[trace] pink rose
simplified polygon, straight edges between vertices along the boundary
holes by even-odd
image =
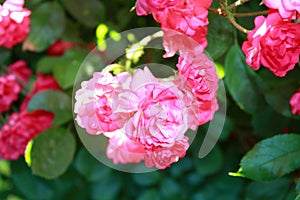
[[[300,115],[300,89],[291,97],[290,102],[292,114],[296,115]]]
[[[122,128],[126,121],[125,120],[128,116],[128,112],[117,112],[115,106],[116,105],[114,99],[118,99],[118,90],[122,91],[125,84],[126,86],[126,82],[130,81],[130,75],[127,73],[122,73],[116,76],[113,76],[109,73],[101,73],[95,72],[93,78],[86,82],[82,82],[81,89],[77,91],[75,97],[76,101],[74,107],[74,112],[77,114],[76,121],[83,129],[84,127],[89,134],[97,134],[105,132],[111,132],[116,130]]]
[[[27,109],[27,106],[32,97],[36,94],[43,91],[50,90],[61,90],[60,86],[58,84],[53,76],[49,75],[37,74],[37,78],[34,84],[33,90],[28,94],[21,105],[20,110],[22,111]]]
[[[183,54],[179,57],[179,60],[177,65],[179,74],[175,79],[175,83],[181,91],[185,94],[183,100],[188,110],[188,120],[189,128],[196,130],[198,126],[203,124],[209,121],[213,118],[215,111],[218,110],[217,96],[218,82],[218,78],[216,74],[216,70],[214,64],[204,53],[200,53],[194,56],[190,51],[189,53]]]
[[[178,160],[186,155],[186,150],[189,148],[188,137],[184,136],[184,138],[175,142],[173,146],[169,147],[165,147],[160,149],[153,152],[150,152],[145,155],[145,162],[146,166],[150,168],[154,166],[159,169],[164,169],[168,167],[173,163],[178,161]]]
[[[136,5],[137,15],[146,15],[151,13],[156,21],[160,23],[166,35],[167,30],[172,30],[184,34],[187,38],[191,38],[197,42],[203,49],[207,46],[207,42],[206,38],[208,21],[207,14],[208,16],[208,9],[212,2],[211,0],[205,1],[192,1],[180,0],[176,1],[164,0],[138,0]],[[167,51],[166,58],[171,56],[179,49],[177,48],[173,49],[174,42],[180,42],[180,40],[173,41],[174,37],[171,38],[169,33],[167,33],[167,36],[164,36],[164,46],[167,46],[166,51]],[[170,34],[174,36],[174,33]]]
[[[28,82],[31,74],[33,72],[27,67],[27,63],[23,60],[19,60],[15,62],[8,67],[9,71],[13,73],[17,78],[24,82]]]
[[[8,120],[6,124],[5,123],[0,131],[0,157],[4,159],[13,160],[18,160],[19,156],[24,155],[25,150],[28,143],[31,140],[38,134],[47,129],[51,127],[52,122],[54,118],[54,116],[52,113],[40,110],[29,113],[25,112],[17,113],[13,113]]]
[[[109,144],[107,147],[107,152],[106,150],[107,157],[113,160],[114,164],[123,163],[121,164],[134,163],[138,163],[145,159],[144,158],[145,151],[139,143],[131,140],[126,136],[123,129],[119,129],[121,130],[117,130],[114,134],[114,136],[109,139]]]
[[[27,9],[23,8],[24,4],[24,0],[7,0],[3,3],[2,7],[0,4],[0,46],[3,46],[7,48],[11,48],[15,45],[21,42],[26,38],[29,33],[30,29],[30,19],[29,17],[31,13],[31,11]]]
[[[152,74],[146,66],[144,70],[137,69],[132,79],[130,87],[131,92],[128,96],[128,102],[123,108],[127,106],[132,116],[125,126],[126,135],[132,140],[138,142],[146,149],[154,152],[156,148],[167,147],[173,146],[177,140],[181,140],[188,128],[186,118],[185,107],[182,101],[182,93],[177,89],[176,85],[169,81],[163,81],[159,82]]]
[[[264,4],[270,8],[273,9],[278,9],[279,12],[283,19],[284,18],[288,18],[293,17],[294,20],[296,15],[296,10],[299,14],[300,12],[300,0],[264,0]]]
[[[4,112],[10,109],[12,103],[18,99],[18,94],[20,93],[21,89],[21,87],[19,83],[17,82],[16,77],[16,76],[9,74],[5,75],[0,77],[0,113]]]
[[[295,64],[299,62],[300,46],[300,35],[297,33],[300,29],[300,24],[292,23],[288,21],[283,21],[279,14],[273,10],[271,10],[267,18],[260,16],[255,18],[255,29],[248,33],[248,40],[243,43],[242,49],[246,56],[246,61],[249,66],[256,70],[260,67],[260,63],[267,68],[268,68],[277,76],[284,77],[288,71],[294,68]]]

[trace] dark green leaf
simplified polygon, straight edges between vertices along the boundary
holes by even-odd
[[[233,42],[233,30],[232,26],[228,21],[226,18],[213,14],[209,14],[209,21],[207,38],[208,42],[208,46],[207,46],[206,50],[213,59],[216,59],[223,55],[231,46]],[[219,25],[222,24],[222,26]]]
[[[45,56],[46,57],[42,57],[37,63],[36,66],[37,72],[44,73],[42,74],[47,74],[52,73],[53,69],[53,67],[57,65],[63,63],[61,62],[62,58],[61,57],[57,57]]]
[[[100,23],[104,21],[105,15],[105,8],[101,2],[96,0],[75,0],[71,1],[67,0],[62,0],[63,5],[64,5],[70,14],[77,20],[84,25],[90,27],[95,27]]]
[[[215,146],[209,154],[205,157],[200,159],[201,158],[197,158],[194,162],[197,172],[198,173],[203,176],[211,175],[211,174],[215,173],[221,169],[224,162],[224,160],[221,149],[217,146]]]
[[[110,175],[111,175],[111,169],[106,166],[105,166],[95,159],[85,148],[81,148],[78,154],[77,155],[75,162],[75,166],[78,171],[89,181],[98,181],[107,177]]]
[[[243,158],[241,162],[241,168],[238,173],[242,174],[241,175],[251,179],[260,181],[271,180],[289,173],[300,167],[300,162],[299,158],[300,152],[300,135],[294,134],[286,134],[284,135],[278,135],[271,138],[266,139],[256,144]]]
[[[179,196],[181,196],[180,188],[181,190],[181,188],[179,184],[174,180],[170,178],[164,178],[160,184],[159,190],[161,195],[163,198],[164,199],[170,200],[173,199],[183,199]]]
[[[147,173],[138,173],[132,174],[133,179],[138,185],[143,186],[152,186],[158,183],[159,182],[161,177],[160,178],[160,173],[157,171],[153,172]]]
[[[62,88],[65,89],[72,87],[75,81],[76,76],[79,69],[81,65],[88,53],[87,51],[79,49],[71,49],[67,51],[66,51],[64,55],[58,60],[57,61],[59,62],[54,63],[53,69],[53,73],[57,81]]]
[[[65,18],[64,11],[58,3],[54,2],[45,2],[32,11],[30,29],[30,33],[26,40],[24,44],[28,43],[31,47],[24,46],[24,49],[32,50],[38,52],[44,51],[47,47],[57,40],[62,34],[64,30],[65,24]]]
[[[72,134],[64,129],[60,128],[53,129],[49,129],[45,131],[40,134],[34,139],[33,144],[31,151],[31,166],[33,174],[49,179],[55,178],[63,174],[67,169],[71,162],[72,162],[76,147],[75,140]]]
[[[110,176],[106,178],[95,183],[91,186],[91,199],[94,200],[110,200],[117,199],[116,197],[118,196],[119,192],[121,189],[121,183],[120,176]]]
[[[249,200],[269,200],[274,199],[279,200],[283,200],[287,193],[289,189],[290,185],[292,181],[290,179],[286,178],[280,178],[273,181],[267,182],[254,182],[248,185],[246,193],[246,199]]]
[[[71,98],[63,92],[55,90],[49,90],[41,92],[40,92],[35,95],[30,101],[27,108],[28,111],[33,111],[39,109],[50,111],[54,113],[55,117],[53,124],[55,126],[68,122],[72,117]]]
[[[11,56],[11,51],[7,50],[9,49],[4,48],[0,48],[0,72],[3,70],[3,71],[7,69],[3,66],[6,65],[10,64],[9,61],[9,60]]]
[[[147,190],[140,195],[137,200],[159,200],[161,199],[157,190],[153,189],[149,190]]]
[[[252,114],[257,112],[264,108],[266,104],[262,95],[261,94],[259,89],[257,85],[261,81],[254,71],[250,67],[246,65],[244,56],[239,46],[235,45],[229,51],[226,57],[225,64],[225,75],[226,73],[225,82],[227,87],[231,95],[241,109],[246,111]]]
[[[253,129],[254,134],[264,138],[272,136],[275,134],[282,132],[285,128],[289,127],[289,119],[283,116],[277,112],[270,108],[267,108],[266,110],[260,113],[254,115],[251,122]],[[276,124],[276,126],[273,125]]]

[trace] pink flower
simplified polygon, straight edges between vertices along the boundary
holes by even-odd
[[[118,129],[114,134],[114,136],[109,139],[109,144],[106,151],[107,157],[113,160],[114,164],[123,163],[121,164],[134,163],[138,163],[144,160],[145,151],[139,143],[131,140],[126,136],[124,130],[122,129]]]
[[[168,167],[173,163],[178,161],[178,160],[186,155],[186,150],[189,148],[188,137],[184,136],[184,138],[175,142],[173,146],[169,147],[165,147],[155,151],[147,153],[145,156],[145,162],[146,166],[150,168],[154,166],[159,169],[164,169]]]
[[[300,89],[298,89],[298,91],[291,97],[290,102],[292,114],[296,115],[300,115]]]
[[[36,94],[43,91],[50,90],[61,90],[60,86],[58,84],[53,76],[49,75],[37,74],[37,78],[34,84],[33,90],[28,94],[21,105],[20,110],[22,111],[27,109],[27,106],[32,97]]]
[[[30,76],[32,72],[31,71],[27,66],[27,63],[23,60],[19,60],[15,62],[8,67],[9,69],[12,73],[13,74],[22,81],[27,82],[29,81]]]
[[[3,125],[2,129],[0,131],[0,157],[4,159],[15,160],[19,158],[19,156],[24,155],[25,148],[30,140],[43,131],[51,127],[52,122],[54,118],[54,116],[52,113],[40,110],[29,113],[25,112],[17,113],[13,113],[9,118],[7,123]]]
[[[128,112],[118,112],[114,100],[118,98],[118,90],[122,91],[124,86],[126,86],[126,82],[130,82],[130,75],[127,73],[122,73],[114,77],[109,73],[99,73],[95,72],[93,78],[86,82],[82,82],[81,89],[77,91],[75,96],[76,102],[74,108],[74,112],[77,114],[76,121],[83,129],[84,127],[89,134],[97,134],[105,132],[111,132],[116,130],[122,128],[126,121],[125,121],[128,116]]]
[[[26,38],[29,33],[30,29],[30,19],[29,17],[31,13],[31,11],[27,9],[23,8],[24,4],[24,0],[7,0],[3,3],[2,7],[0,4],[0,46],[3,46],[7,48],[11,48],[15,45],[21,42]]]
[[[157,22],[161,23],[162,29],[166,32],[169,30],[178,31],[176,32],[182,33],[196,41],[203,49],[207,46],[207,42],[206,37],[208,21],[207,14],[208,16],[208,9],[212,2],[211,0],[205,1],[198,1],[194,0],[190,1],[186,0],[179,0],[175,1],[165,0],[138,0],[136,6],[136,10],[138,15],[146,15],[152,13],[153,17]],[[168,36],[164,38],[164,45],[168,46],[166,56],[170,56],[176,52],[177,48],[173,49],[169,49],[174,45],[168,44],[173,42]],[[176,42],[180,42],[179,40],[175,40]],[[168,51],[172,51],[169,54]]]
[[[270,8],[273,9],[278,9],[279,12],[283,19],[284,18],[288,18],[293,17],[294,20],[296,16],[296,10],[299,14],[300,12],[300,0],[264,0],[264,4]]]
[[[249,66],[256,70],[260,67],[260,63],[267,68],[268,68],[277,76],[284,77],[288,71],[294,68],[295,64],[299,62],[300,46],[300,35],[297,33],[300,29],[300,24],[292,23],[288,21],[283,21],[279,14],[273,10],[271,10],[267,18],[260,16],[255,18],[255,29],[248,33],[248,41],[244,42],[242,48],[243,51],[246,55],[246,61]]]
[[[1,76],[0,79],[0,113],[3,112],[4,112],[10,109],[12,103],[18,99],[18,94],[19,94],[21,90],[21,86],[20,85],[17,81],[15,76],[10,74],[11,75],[7,74],[8,75]]]
[[[143,69],[145,70],[137,69],[132,79],[130,87],[131,93],[127,95],[128,99],[126,103],[129,110],[132,116],[125,126],[126,134],[131,140],[138,142],[146,149],[153,151],[157,148],[173,146],[177,140],[181,140],[187,130],[187,124],[184,105],[182,101],[182,93],[177,89],[176,85],[169,81],[163,81],[159,82],[151,73],[148,68]]]
[[[213,118],[215,112],[218,108],[218,105],[216,97],[218,86],[218,79],[215,68],[214,64],[203,52],[193,56],[193,53],[189,52],[190,53],[182,54],[179,58],[179,60],[177,65],[179,74],[175,79],[175,83],[180,90],[184,92],[184,100],[185,104],[188,109],[188,120],[189,128],[196,130],[197,127],[209,121]]]

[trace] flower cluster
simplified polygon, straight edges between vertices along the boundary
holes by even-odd
[[[54,119],[53,113],[41,110],[37,110],[30,112],[27,111],[27,106],[32,97],[39,92],[52,89],[61,90],[54,78],[49,75],[37,74],[37,79],[34,84],[33,90],[25,97],[20,107],[20,112],[13,112],[7,121],[2,127],[0,131],[0,157],[4,159],[15,160],[19,158],[19,156],[23,155],[28,142],[41,132],[51,127],[52,122]],[[8,67],[8,72],[4,76],[0,77],[0,97],[1,113],[9,110],[13,101],[19,100],[18,96],[24,85],[27,84],[31,75],[31,70],[27,67],[27,63],[23,60],[19,60]]]
[[[298,33],[300,29],[300,24],[292,22],[296,18],[297,10],[299,13],[300,7],[300,1],[285,0],[287,1],[280,0],[276,1],[268,0],[263,1],[270,9],[267,17],[259,16],[255,18],[255,27],[248,35],[248,41],[244,42],[242,48],[246,56],[246,61],[249,66],[256,70],[260,67],[261,63],[265,67],[270,69],[275,75],[281,77],[285,76],[288,71],[292,70],[299,61],[300,49],[300,36]]]
[[[2,4],[4,5],[0,5],[0,46],[6,47],[7,48],[11,48],[25,39],[29,33],[30,29],[30,19],[29,17],[31,13],[31,11],[25,8],[23,8],[24,4],[24,0],[7,0]]]
[[[138,15],[147,15],[151,13],[154,18],[157,22],[161,24],[161,27],[164,33],[163,44],[165,48],[166,52],[165,57],[169,57],[173,56],[176,52],[184,48],[188,48],[189,46],[181,44],[188,43],[190,38],[197,42],[196,44],[203,49],[207,46],[207,42],[206,38],[208,21],[207,14],[208,16],[208,10],[213,0],[200,1],[192,0],[177,0],[173,1],[169,0],[137,0],[136,6],[136,10]],[[178,38],[174,41],[173,37],[181,36],[178,33],[187,37],[181,37],[181,42]]]
[[[173,78],[159,79],[155,78],[147,67],[143,69],[137,69],[133,76],[126,72],[114,76],[105,70],[98,72],[88,81],[82,82],[81,88],[76,93],[74,111],[77,115],[76,122],[90,134],[102,134],[108,138],[109,142],[106,152],[108,158],[112,159],[115,164],[137,163],[143,161],[147,167],[155,167],[159,169],[164,169],[184,156],[189,146],[189,139],[185,134],[188,129],[196,130],[198,126],[210,121],[218,107],[216,95],[218,87],[218,80],[214,64],[203,52],[207,44],[206,37],[208,20],[207,15],[211,1],[194,1],[180,0],[174,1],[138,0],[136,5],[137,15],[143,15],[152,14],[155,20],[161,24],[163,33],[163,43],[166,53],[163,57],[172,57],[177,52],[181,53],[177,65],[178,71]]]

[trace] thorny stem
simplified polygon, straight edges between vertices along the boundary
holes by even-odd
[[[268,11],[266,10],[264,11],[253,12],[245,13],[233,13],[233,16],[236,17],[246,17],[253,16],[264,15],[268,14]]]

